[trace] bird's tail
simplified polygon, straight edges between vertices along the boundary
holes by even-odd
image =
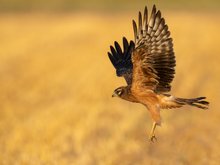
[[[194,106],[201,109],[208,109],[209,102],[205,100],[207,98],[205,97],[199,97],[197,98],[186,99],[182,98],[174,98],[175,102],[181,106],[182,105],[187,105]]]

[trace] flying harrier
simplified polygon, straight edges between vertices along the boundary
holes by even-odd
[[[110,52],[108,52],[109,59],[115,68],[117,76],[124,77],[127,83],[127,86],[122,86],[114,90],[112,97],[116,96],[131,102],[144,104],[149,111],[153,120],[153,125],[150,133],[149,140],[153,142],[156,140],[155,133],[155,129],[157,125],[161,125],[160,109],[165,109],[178,108],[184,105],[189,105],[204,109],[208,109],[209,102],[205,101],[205,97],[201,97],[190,99],[185,99],[176,97],[167,93],[171,90],[171,83],[174,77],[175,72],[174,68],[176,64],[173,48],[172,38],[170,37],[170,33],[164,19],[161,15],[161,13],[154,5],[150,16],[148,20],[148,10],[145,6],[143,17],[139,11],[138,24],[133,20],[134,40],[129,42],[124,36],[123,41],[123,51],[118,42],[114,42],[114,47],[110,45]]]

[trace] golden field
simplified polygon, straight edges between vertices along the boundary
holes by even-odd
[[[124,79],[115,77],[115,70],[108,59],[107,54],[110,45],[116,40],[121,42],[123,36],[127,36],[129,40],[133,38],[131,19],[136,18],[138,13],[117,13],[113,15],[101,13],[37,14],[0,14],[0,21],[0,121],[0,164],[7,165],[15,164],[34,165],[54,164],[92,165],[137,165],[142,164],[149,165],[178,164],[182,165],[195,164],[206,164],[216,165],[220,163],[220,134],[219,130],[220,120],[220,91],[219,87],[220,75],[220,35],[219,31],[220,23],[220,13],[210,13],[170,12],[166,11],[162,13],[165,18],[173,38],[177,62],[176,75],[173,83],[172,94],[181,97],[189,97],[206,96],[210,102],[210,107],[207,111],[186,107],[179,109],[162,111],[163,125],[155,131],[159,142],[153,143],[148,143],[148,135],[152,122],[146,109],[142,105],[130,103],[116,98],[112,99],[111,94],[115,88],[125,84]]]

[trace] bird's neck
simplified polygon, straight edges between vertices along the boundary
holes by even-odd
[[[138,102],[136,98],[132,95],[131,88],[132,87],[128,86],[125,88],[125,94],[122,95],[121,98],[128,101],[133,102]]]

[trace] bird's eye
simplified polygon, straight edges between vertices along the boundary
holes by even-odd
[[[122,90],[118,90],[117,92],[118,96],[121,96],[123,92]]]

